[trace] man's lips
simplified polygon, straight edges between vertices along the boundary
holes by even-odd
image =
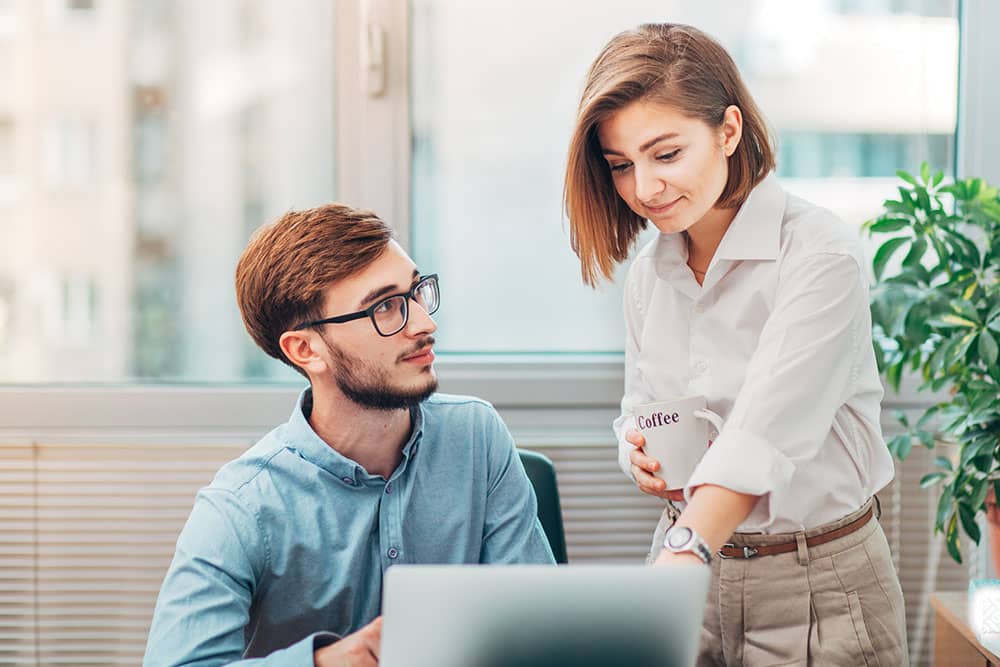
[[[403,357],[402,361],[430,362],[434,360],[433,348],[429,346],[413,354]]]

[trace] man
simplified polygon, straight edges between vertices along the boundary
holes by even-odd
[[[392,237],[390,228],[373,214],[336,204],[288,214],[255,234],[239,261],[235,288],[246,329],[263,351],[299,370],[309,381],[287,423],[276,428],[239,458],[223,467],[208,488],[200,490],[159,594],[145,656],[146,666],[247,664],[319,666],[376,664],[379,652],[382,581],[386,569],[395,563],[550,563],[554,560],[536,514],[536,501],[508,430],[489,404],[474,398],[435,394],[433,315],[440,303],[437,276],[423,276]]]

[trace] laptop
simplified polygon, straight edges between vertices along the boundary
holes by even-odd
[[[380,664],[386,667],[535,667],[628,665],[632,667],[689,667],[695,661],[710,575],[708,568],[692,564],[667,567],[596,565],[549,566],[527,565],[397,565],[388,569],[384,583],[383,622]]]

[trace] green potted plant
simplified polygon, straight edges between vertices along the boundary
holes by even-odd
[[[934,531],[943,533],[951,557],[961,563],[960,528],[978,545],[981,536],[976,516],[981,512],[1000,525],[995,499],[1000,497],[1000,361],[1000,201],[997,189],[976,178],[944,184],[941,171],[931,175],[928,164],[923,163],[918,177],[899,170],[898,198],[885,200],[882,214],[864,225],[869,234],[882,238],[872,261],[876,282],[872,292],[873,333],[878,364],[889,385],[898,392],[904,373],[916,374],[923,382],[919,390],[946,391],[947,399],[935,404],[912,425],[902,413],[896,413],[907,432],[889,440],[888,446],[899,459],[905,458],[915,441],[931,449],[939,440],[953,443],[957,456],[937,456],[935,464],[940,469],[923,476],[921,486],[941,485]]]

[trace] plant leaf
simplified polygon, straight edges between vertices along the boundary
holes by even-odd
[[[921,179],[925,184],[929,183],[931,174],[929,162],[923,161],[920,166],[920,175]]]
[[[922,259],[926,253],[927,247],[927,243],[926,239],[922,237],[918,237],[912,242],[909,250],[903,261],[903,265],[907,267],[911,267],[915,268],[919,266]]]
[[[928,488],[938,482],[946,476],[945,473],[939,472],[933,472],[927,474],[922,477],[919,483],[922,488]]]
[[[918,185],[918,181],[910,174],[904,170],[896,169],[896,174],[899,178],[910,184],[915,186]]]
[[[992,366],[996,364],[998,357],[998,345],[994,336],[988,330],[984,329],[979,334],[978,354],[981,360],[988,366]]]
[[[947,548],[950,555],[957,563],[961,564],[962,560],[960,551],[959,536],[957,526],[957,514],[952,514],[945,535]]]
[[[947,457],[941,456],[937,456],[935,459],[935,465],[948,471],[953,471],[952,463]]]
[[[893,255],[903,244],[908,243],[910,239],[903,237],[897,237],[888,240],[879,247],[873,260],[873,268],[876,279],[881,279],[881,277],[886,265]]]
[[[980,530],[975,519],[975,514],[965,503],[959,502],[958,507],[958,513],[963,528],[972,540],[978,545],[980,541]]]
[[[945,314],[939,318],[931,321],[932,324],[943,328],[955,328],[959,327],[968,328],[973,328],[977,327],[977,322],[952,314]]]
[[[888,217],[873,221],[869,226],[869,230],[874,233],[888,233],[897,231],[911,227],[911,223],[907,218],[899,217]]]

